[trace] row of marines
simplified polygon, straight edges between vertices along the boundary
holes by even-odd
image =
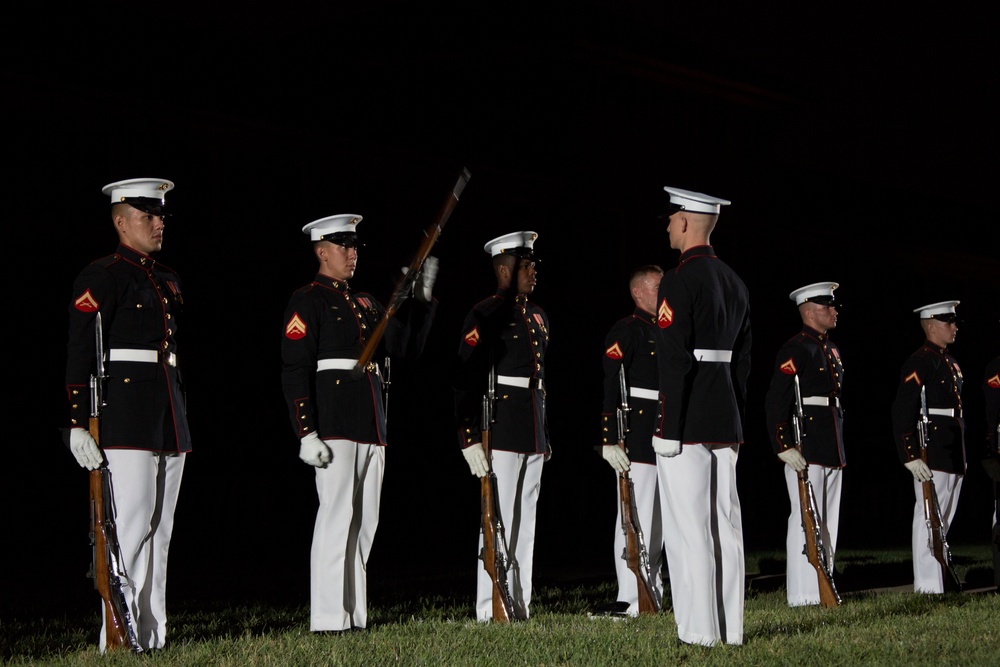
[[[742,643],[744,574],[742,527],[735,466],[742,441],[751,338],[748,291],[742,279],[716,254],[709,240],[726,200],[669,186],[669,246],[681,253],[676,269],[642,266],[629,281],[636,311],[612,327],[606,343],[602,455],[617,472],[630,471],[658,585],[665,551],[679,640],[691,644]],[[166,644],[166,564],[185,458],[191,447],[177,344],[184,299],[178,274],[151,257],[162,248],[170,180],[138,177],[104,186],[119,244],[114,253],[90,263],[76,278],[70,307],[66,385],[69,404],[67,443],[81,468],[110,470],[121,554],[121,583],[139,650],[160,649]],[[317,275],[288,299],[281,342],[283,390],[302,461],[315,467],[318,506],[311,551],[310,630],[337,634],[367,627],[367,562],[378,522],[386,440],[383,369],[376,362],[357,370],[358,355],[387,313],[377,298],[350,285],[358,263],[360,214],[323,217],[304,226],[318,261]],[[545,358],[549,340],[549,317],[531,298],[537,283],[536,233],[522,230],[486,242],[496,278],[496,292],[470,308],[462,328],[453,379],[458,442],[472,475],[495,474],[509,562],[508,579],[515,618],[529,618],[536,511],[543,466],[551,454],[546,409]],[[801,558],[801,526],[792,492],[796,471],[806,467],[820,494],[831,558],[835,549],[844,453],[841,396],[843,364],[829,333],[837,324],[836,283],[819,283],[791,292],[804,326],[779,352],[765,406],[773,445],[786,468],[792,510],[788,526],[788,601],[791,606],[817,603],[816,578]],[[950,524],[965,471],[960,369],[946,348],[955,339],[955,301],[916,309],[928,340],[905,364],[892,414],[901,458],[918,483],[933,475]],[[391,357],[420,355],[435,317],[437,259],[428,257],[401,308],[385,323],[382,350]],[[100,321],[108,379],[97,438],[86,428],[96,408],[88,388],[99,361],[93,340]],[[934,448],[929,467],[921,464],[913,433],[922,385],[928,389]],[[800,452],[790,438],[791,377],[800,377],[810,435]],[[918,505],[914,517],[914,586],[919,591],[938,592],[942,583],[920,548]],[[618,433],[613,417],[620,368],[624,366],[634,415],[627,435]],[[480,622],[492,619],[492,582],[484,567],[479,568],[475,614]],[[619,597],[624,615],[636,614],[636,580],[620,565]],[[1000,377],[995,359],[987,382],[994,458]],[[493,424],[483,424],[482,400],[491,376],[497,389]],[[491,431],[491,450],[483,449],[483,429]],[[100,648],[107,646],[106,624],[102,622]]]

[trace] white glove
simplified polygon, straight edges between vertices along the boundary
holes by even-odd
[[[472,474],[481,478],[486,476],[489,472],[489,468],[484,449],[481,444],[477,443],[462,449],[463,456],[464,456]]]
[[[672,440],[664,439],[654,435],[652,438],[652,445],[657,455],[667,457],[673,457],[681,454],[681,442],[678,440]]]
[[[807,468],[808,464],[800,452],[797,449],[791,448],[778,453],[777,456],[795,472],[799,472]]]
[[[629,471],[630,467],[630,461],[624,450],[619,445],[602,445],[602,456],[617,472],[622,473]]]
[[[88,430],[81,428],[72,428],[70,431],[70,449],[80,466],[89,470],[96,470],[103,464],[103,455],[98,445]]]
[[[915,459],[904,464],[907,469],[911,472],[915,480],[919,482],[924,482],[932,479],[932,473],[928,466],[920,459]]]
[[[425,303],[430,303],[432,299],[432,289],[435,282],[439,269],[439,260],[433,256],[428,256],[425,260],[419,275],[415,281],[414,290],[415,295],[418,300]]]
[[[324,467],[334,458],[331,449],[320,439],[315,432],[301,438],[299,457],[304,462],[315,467]]]

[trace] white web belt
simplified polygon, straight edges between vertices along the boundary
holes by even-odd
[[[173,353],[168,353],[163,355],[157,350],[113,348],[108,350],[108,361],[119,361],[149,363],[157,363],[161,361],[173,367],[177,366],[177,356]]]
[[[658,391],[639,387],[629,387],[629,394],[634,397],[649,400],[658,401],[659,397]]]
[[[731,350],[697,349],[693,349],[693,354],[696,360],[703,362],[714,362],[727,363],[731,362],[732,354]]]

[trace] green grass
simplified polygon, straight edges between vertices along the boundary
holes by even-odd
[[[119,652],[101,657],[94,643],[97,613],[57,616],[6,612],[0,624],[0,649],[6,664],[226,666],[287,665],[644,665],[661,664],[734,665],[1000,665],[1000,597],[992,590],[991,554],[987,546],[954,548],[955,563],[968,592],[935,596],[916,595],[907,590],[909,551],[847,551],[837,555],[837,582],[845,601],[840,608],[829,610],[816,607],[788,609],[778,567],[783,564],[783,553],[749,554],[744,645],[708,648],[678,645],[672,613],[619,621],[588,618],[587,610],[616,596],[613,581],[538,586],[531,620],[506,626],[475,623],[472,617],[472,599],[426,581],[422,590],[403,592],[385,583],[373,588],[369,630],[341,635],[314,635],[308,631],[308,608],[304,604],[179,602],[171,607],[170,645],[164,650],[144,657]]]

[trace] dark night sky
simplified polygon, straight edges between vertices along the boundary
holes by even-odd
[[[507,231],[535,229],[542,262],[536,298],[553,321],[548,373],[555,455],[543,475],[536,568],[541,581],[584,575],[613,576],[614,476],[595,453],[600,405],[600,358],[606,329],[632,309],[624,281],[642,263],[675,264],[661,220],[667,184],[730,198],[713,243],[750,286],[755,343],[747,434],[739,465],[747,548],[782,549],[787,502],[780,467],[766,440],[762,405],[774,352],[800,326],[787,292],[812,281],[837,280],[845,305],[835,337],[846,359],[847,457],[841,547],[907,545],[910,480],[896,458],[887,411],[901,362],[922,340],[912,308],[944,299],[962,300],[956,355],[965,372],[969,451],[983,439],[982,369],[999,348],[997,102],[996,10],[819,11],[799,5],[770,13],[645,2],[580,2],[557,11],[535,3],[369,2],[343,9],[290,0],[273,13],[248,12],[245,4],[176,2],[145,11],[125,2],[76,3],[5,22],[0,80],[4,103],[6,285],[13,304],[6,319],[12,463],[0,494],[21,519],[3,559],[16,591],[89,601],[86,477],[59,443],[67,307],[72,279],[85,263],[114,249],[101,185],[137,176],[170,178],[178,185],[168,197],[177,210],[160,259],[182,273],[188,304],[182,346],[196,452],[188,460],[171,561],[174,594],[245,591],[307,599],[308,552],[315,501],[311,470],[300,462],[279,387],[281,318],[287,297],[316,270],[301,225],[332,213],[360,212],[366,247],[354,284],[385,299],[463,165],[473,175],[434,252],[441,260],[439,317],[424,358],[395,364],[382,520],[369,569],[373,579],[419,569],[434,578],[458,573],[471,601],[479,490],[454,445],[447,374],[467,308],[494,289],[484,242]],[[990,497],[983,472],[972,462],[951,543],[986,542]]]

